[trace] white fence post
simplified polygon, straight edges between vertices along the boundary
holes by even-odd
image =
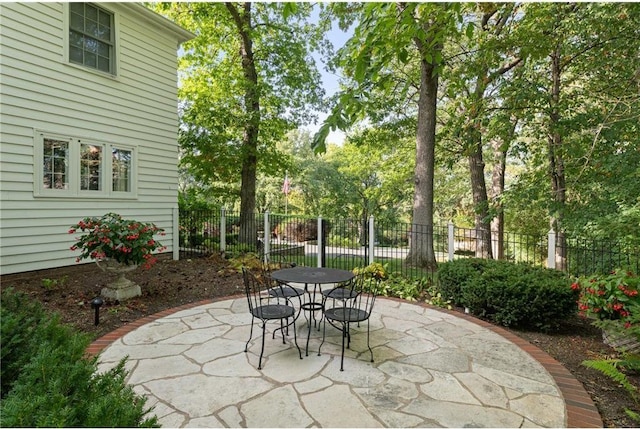
[[[173,260],[179,260],[179,238],[180,234],[179,225],[179,209],[175,206],[172,211],[173,212],[172,221],[172,229],[173,233],[172,236],[173,237],[172,242],[172,250],[173,248],[172,256]]]
[[[454,259],[454,225],[452,221],[451,220],[448,224],[448,261],[453,261]]]
[[[369,218],[369,264],[372,264],[374,261],[375,238],[374,223],[374,217],[371,215]]]
[[[323,236],[322,231],[322,217],[320,216],[318,217],[317,230],[318,228],[317,235],[317,265],[318,267],[322,267],[322,254],[321,256],[323,243],[322,240]]]
[[[223,206],[221,209],[220,226],[220,250],[224,253],[226,249],[226,215],[225,217],[226,210]]]
[[[548,249],[547,268],[554,269],[556,268],[555,252],[556,242],[556,235],[552,227],[548,233]]]
[[[264,214],[264,233],[263,244],[264,264],[268,263],[268,256],[270,253],[270,226],[269,211],[267,210]]]

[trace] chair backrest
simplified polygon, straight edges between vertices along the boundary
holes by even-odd
[[[379,292],[380,284],[380,279],[374,277],[369,273],[360,273],[353,278],[349,283],[339,285],[335,288],[339,288],[343,287],[350,290],[355,293],[355,297],[344,301],[338,300],[331,300],[331,307],[346,307],[355,308],[364,311],[369,315],[371,314],[376,298]]]
[[[362,273],[356,276],[356,281],[354,286],[354,290],[357,294],[356,298],[353,301],[352,306],[365,311],[370,315],[372,311],[376,298],[379,292],[380,284],[380,279],[373,276],[369,273]]]
[[[268,272],[262,272],[259,277],[247,268],[242,268],[245,291],[250,311],[253,312],[254,309],[267,304],[282,304],[284,300],[282,297],[286,295],[281,290],[279,296],[273,294],[269,294],[267,290],[274,288],[278,288],[282,289],[288,287],[273,279]]]
[[[262,301],[269,295],[264,292],[268,289],[269,283],[266,278],[261,281],[256,275],[244,266],[242,269],[245,292],[248,302],[249,308],[252,313],[254,309],[263,305]]]

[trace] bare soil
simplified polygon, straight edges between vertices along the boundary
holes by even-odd
[[[243,290],[241,274],[234,269],[220,255],[206,258],[178,260],[162,259],[149,270],[138,269],[126,276],[141,286],[142,296],[122,302],[106,301],[100,312],[100,324],[94,326],[94,312],[89,302],[100,294],[101,289],[114,279],[113,275],[103,274],[93,263],[5,276],[0,277],[2,289],[12,287],[27,294],[44,305],[48,309],[59,314],[62,321],[96,338],[108,333],[125,324],[166,309],[206,299],[242,294]],[[618,356],[615,351],[603,343],[601,331],[577,316],[566,321],[559,331],[549,334],[512,330],[516,334],[540,348],[564,365],[584,386],[598,408],[606,427],[631,427],[638,426],[624,412],[625,407],[639,412],[638,407],[624,389],[611,379],[581,365],[584,360]],[[640,385],[640,375],[628,374],[636,386]]]

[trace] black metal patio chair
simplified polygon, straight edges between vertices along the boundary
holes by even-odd
[[[262,359],[264,352],[266,329],[266,324],[270,321],[280,321],[280,327],[277,329],[282,331],[282,336],[283,344],[286,344],[284,332],[288,326],[293,325],[294,341],[299,353],[300,359],[302,359],[302,354],[297,342],[297,338],[295,326],[296,316],[297,309],[291,305],[289,299],[285,297],[284,289],[291,287],[277,282],[274,283],[270,277],[265,280],[261,281],[251,272],[243,267],[243,278],[245,287],[245,291],[252,319],[251,325],[250,336],[245,346],[245,352],[248,352],[248,347],[253,335],[253,331],[254,319],[259,319],[262,324],[262,331],[261,350],[259,359],[258,370],[262,369]],[[271,288],[280,288],[279,297],[268,292]]]
[[[325,306],[328,299],[334,300],[345,301],[355,298],[357,294],[358,285],[356,283],[363,280],[363,276],[356,276],[350,281],[344,284],[336,285],[336,287],[322,291],[323,299],[323,306]],[[347,267],[350,269],[360,268],[364,266],[364,259],[361,255],[341,254],[334,258],[334,262],[338,268],[343,268]],[[344,267],[340,265],[341,263]]]
[[[341,328],[342,338],[341,363],[340,370],[344,371],[344,363],[345,341],[346,339],[346,347],[350,349],[351,333],[351,324],[357,323],[359,327],[361,322],[367,322],[367,346],[370,352],[371,362],[374,362],[373,356],[373,352],[370,346],[370,330],[369,321],[379,288],[380,280],[376,278],[372,277],[368,274],[363,273],[358,275],[352,283],[352,287],[349,290],[356,295],[345,300],[335,299],[330,299],[331,291],[337,291],[345,288],[341,285],[334,287],[328,294],[329,298],[325,300],[325,304],[323,317],[324,321],[323,330],[323,339],[318,352],[319,355],[326,338],[326,325],[327,321],[332,325]]]
[[[296,267],[298,265],[294,262],[289,261],[280,253],[271,253],[261,256],[262,264],[262,269],[261,276],[267,281],[271,281],[272,283],[268,290],[269,294],[274,297],[280,297],[285,298],[290,305],[294,304],[297,297],[298,305],[298,309],[300,309],[304,293],[303,289],[286,284],[283,284],[287,287],[280,287],[279,282],[270,277],[271,272],[276,270]],[[273,333],[273,338],[275,338],[275,329]],[[288,336],[288,327],[287,325],[286,332]],[[300,313],[298,310],[298,316],[296,316],[296,321]]]
[[[297,263],[288,261],[282,254],[276,253],[267,254],[262,256],[262,275],[268,278],[272,271],[276,270],[296,267]],[[284,298],[289,298],[302,297],[304,293],[303,289],[287,285],[289,287],[283,288],[277,287],[278,282],[273,279],[274,285],[269,290],[269,294],[276,297],[283,293],[285,294]]]
[[[333,288],[322,290],[322,307],[325,308],[328,306],[331,308],[339,306],[336,301],[339,301],[340,306],[345,306],[347,301],[356,298],[362,287],[357,283],[362,283],[364,279],[363,275],[358,275],[349,281],[335,286]],[[341,330],[341,326],[336,325],[330,321],[332,325]]]

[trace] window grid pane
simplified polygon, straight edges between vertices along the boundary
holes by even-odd
[[[69,150],[69,142],[61,140],[45,139],[43,150],[43,182],[42,184],[44,189],[69,189],[68,174]]]
[[[88,3],[70,3],[69,55],[68,61],[110,73],[113,69],[113,44],[112,35],[113,15]]]
[[[81,190],[93,190],[98,191],[102,190],[102,147],[86,144],[81,144],[81,158],[80,162],[81,172]]]
[[[112,150],[112,190],[119,192],[131,192],[131,169],[132,151],[114,148]]]

